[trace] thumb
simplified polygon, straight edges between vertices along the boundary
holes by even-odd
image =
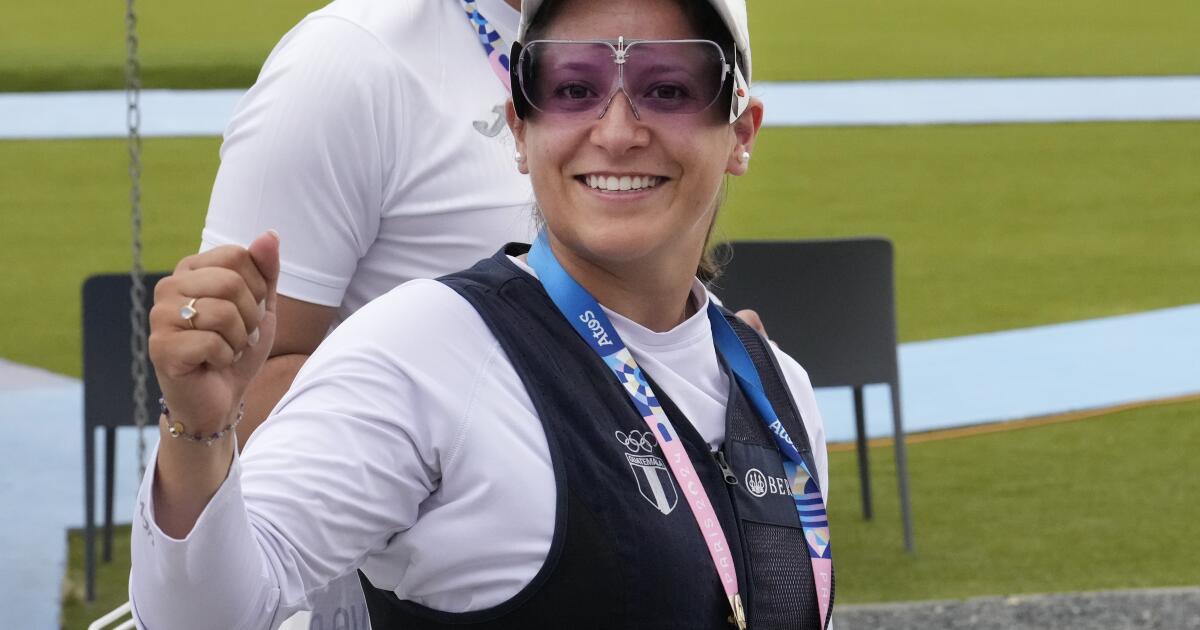
[[[255,264],[267,283],[266,308],[268,312],[275,312],[277,283],[280,270],[280,236],[275,230],[269,230],[258,237],[249,245],[248,250]]]
[[[235,362],[234,371],[241,380],[241,389],[236,391],[240,397],[244,394],[245,388],[259,372],[270,354],[274,341],[276,326],[276,289],[280,269],[279,250],[279,234],[272,229],[252,241],[247,249],[253,262],[267,284],[267,290],[265,298],[265,312],[259,322],[258,330],[260,334],[259,343],[247,349],[243,356]]]

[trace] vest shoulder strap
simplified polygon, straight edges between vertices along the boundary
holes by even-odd
[[[803,416],[795,402],[778,362],[768,341],[733,313],[724,307],[718,307],[746,349],[760,377],[767,397],[810,470],[816,471],[811,445]]]

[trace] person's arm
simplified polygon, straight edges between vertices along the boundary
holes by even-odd
[[[160,444],[154,470],[156,519],[163,532],[174,538],[186,538],[202,511],[226,478],[236,446],[235,436],[225,428],[236,422],[240,405],[249,382],[265,363],[274,339],[276,315],[276,286],[279,270],[279,237],[270,232],[256,239],[247,250],[228,246],[184,258],[171,275],[158,283],[150,316],[149,352],[167,411],[160,420]],[[196,439],[171,436],[172,428]],[[197,440],[212,436],[210,444],[202,444]],[[183,317],[184,308],[192,311],[191,317]]]
[[[156,304],[151,313],[151,354],[169,412],[151,468],[142,482],[132,543],[131,602],[141,627],[201,630],[213,627],[254,630],[271,626],[296,611],[312,609],[311,595],[353,572],[367,556],[415,523],[421,506],[443,475],[441,458],[458,445],[466,401],[461,395],[430,396],[430,384],[444,385],[469,374],[479,343],[468,339],[458,353],[429,357],[430,340],[450,337],[458,323],[452,316],[430,316],[419,308],[431,301],[397,289],[389,303],[380,302],[351,318],[311,356],[305,369],[279,405],[278,418],[256,433],[257,446],[237,454],[233,434],[219,434],[236,413],[236,401],[258,366],[265,362],[277,308],[270,291],[272,237],[263,236],[247,251],[230,245],[190,257],[156,288]],[[169,433],[165,427],[179,421],[189,435],[219,436],[209,445]],[[179,311],[194,298],[196,314],[189,323]],[[451,298],[451,313],[474,315]],[[468,382],[450,391],[470,390]],[[396,325],[411,334],[396,334]]]
[[[396,66],[385,46],[355,24],[331,16],[309,18],[288,33],[268,58],[256,83],[239,102],[221,145],[221,162],[211,194],[201,247],[203,251],[226,245],[245,246],[266,228],[278,230],[284,237],[279,283],[278,332],[268,362],[246,392],[245,418],[237,433],[242,445],[276,405],[308,357],[327,333],[361,258],[375,240],[385,184],[382,163],[390,158],[390,148],[379,141],[399,109]]]
[[[261,370],[250,383],[246,391],[244,417],[237,430],[239,444],[245,445],[253,432],[269,414],[291,385],[297,373],[325,336],[336,313],[336,309],[282,296],[277,299],[277,329],[269,357]]]

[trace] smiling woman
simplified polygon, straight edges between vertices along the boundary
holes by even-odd
[[[161,444],[140,495],[142,526],[133,537],[132,599],[137,617],[148,627],[274,628],[296,611],[312,610],[332,586],[358,574],[373,628],[548,627],[826,628],[833,610],[833,570],[824,492],[828,481],[823,425],[804,369],[712,300],[696,274],[713,224],[724,176],[745,174],[764,108],[748,95],[750,51],[743,1],[716,0],[701,7],[675,0],[524,2],[520,34],[513,48],[507,117],[517,142],[516,167],[529,174],[545,226],[532,245],[513,244],[463,273],[401,286],[353,314],[315,352],[275,410],[240,454],[228,428],[237,423],[246,386],[262,366],[275,331],[279,236],[265,233],[246,248],[220,247],[185,259],[157,290],[151,350],[164,396]]]
[[[749,166],[742,156],[750,151],[762,118],[762,105],[756,100],[732,97],[733,84],[745,85],[731,48],[729,58],[715,41],[695,39],[722,22],[712,5],[687,15],[676,2],[608,4],[552,2],[540,12],[548,16],[533,22],[513,69],[516,96],[508,117],[523,158],[519,168],[530,174],[552,246],[568,271],[584,285],[597,284],[593,292],[601,302],[658,331],[679,324],[685,299],[714,222],[724,173],[743,175]],[[625,278],[616,282],[588,282],[595,275]],[[713,107],[724,92],[728,107]]]

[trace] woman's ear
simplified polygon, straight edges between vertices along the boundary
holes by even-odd
[[[743,175],[748,170],[750,158],[753,152],[755,142],[763,120],[764,108],[761,100],[752,96],[746,109],[732,125],[736,141],[733,147],[727,166],[727,173],[738,176]]]
[[[506,121],[513,135],[516,148],[514,156],[518,171],[525,175],[529,173],[527,165],[524,137],[525,129],[525,121],[519,118],[516,114],[515,108],[512,99],[510,98],[506,101],[505,108]]]

